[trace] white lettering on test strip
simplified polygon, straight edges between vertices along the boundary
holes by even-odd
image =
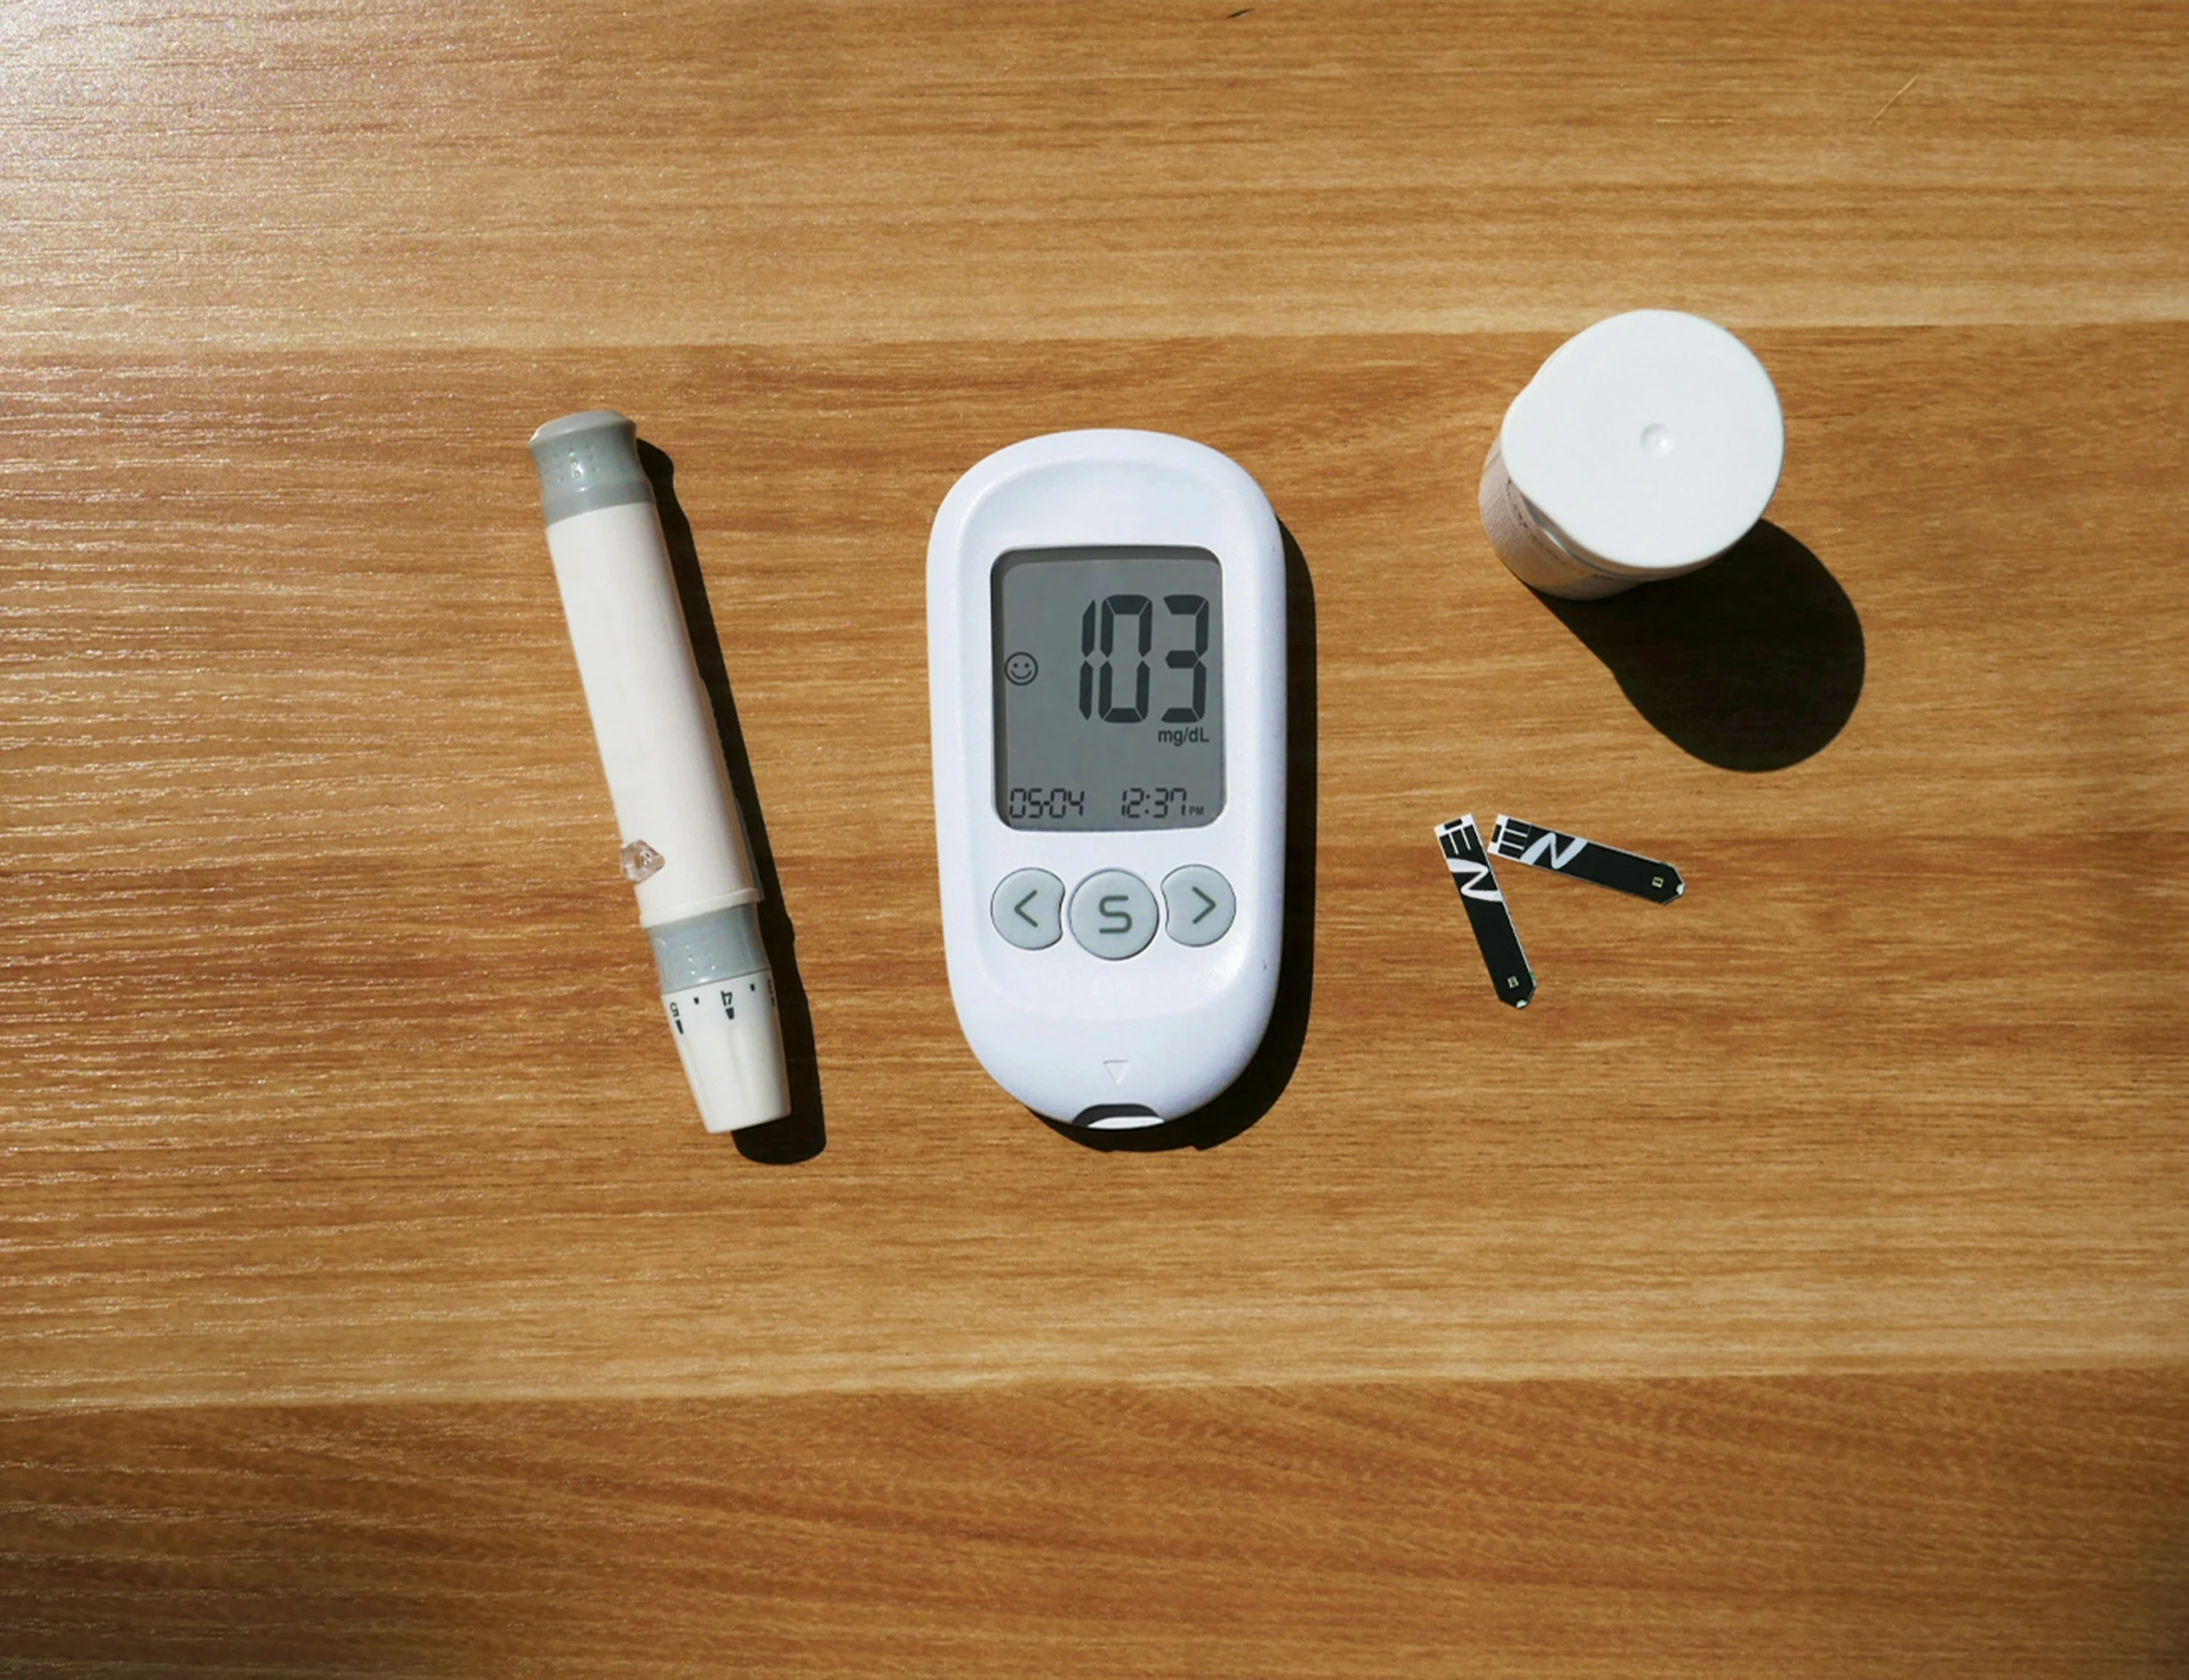
[[[1556,848],[1557,833],[1553,831],[1543,831],[1538,839],[1519,854],[1519,861],[1530,864],[1538,864],[1546,851],[1549,855],[1549,867],[1562,870],[1590,843],[1582,837],[1568,837],[1572,842],[1562,853]]]
[[[1501,890],[1496,886],[1489,865],[1461,859],[1447,858],[1448,867],[1457,881],[1459,891],[1464,896],[1482,900],[1503,902]],[[1461,878],[1462,869],[1471,871]]]
[[[1470,827],[1466,819],[1437,829],[1437,836],[1449,869],[1462,896],[1484,901],[1503,902],[1501,891],[1496,884],[1491,865],[1486,860],[1467,857],[1464,849]],[[1474,843],[1479,847],[1478,836]]]

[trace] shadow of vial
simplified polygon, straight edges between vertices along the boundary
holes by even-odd
[[[1841,586],[1803,543],[1764,521],[1719,559],[1697,572],[1596,602],[1537,597],[1606,667],[1643,718],[1684,752],[1715,767],[1750,774],[1784,769],[1816,754],[1836,737],[1853,713],[1865,680],[1865,645],[1859,617]]]
[[[827,1146],[818,1056],[810,1006],[797,966],[794,927],[789,918],[690,524],[674,495],[674,462],[664,451],[642,441],[637,448],[654,491],[682,608],[701,680],[708,694],[734,797],[745,822],[757,879],[765,895],[757,908],[778,1002],[793,1109],[784,1119],[739,1129],[730,1135],[741,1155],[770,1164],[792,1164],[814,1158]]]

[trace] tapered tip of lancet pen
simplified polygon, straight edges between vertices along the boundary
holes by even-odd
[[[684,995],[668,997],[681,1058],[704,1125],[711,1134],[732,1131],[789,1117],[793,1107],[780,1024],[770,976],[764,972],[708,982]]]
[[[597,410],[572,414],[546,423],[535,432],[528,446],[540,478],[544,515],[548,524],[605,508],[653,501],[653,491],[638,454],[636,424],[615,411]]]
[[[756,905],[747,903],[648,928],[662,984],[662,999],[684,1068],[708,1132],[732,1131],[790,1116],[793,1106],[774,982],[767,963]]]

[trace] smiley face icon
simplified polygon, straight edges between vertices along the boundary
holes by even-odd
[[[1004,664],[1004,673],[1008,681],[1016,686],[1025,686],[1032,683],[1038,675],[1038,665],[1033,655],[1023,652],[1018,652],[1009,656]]]

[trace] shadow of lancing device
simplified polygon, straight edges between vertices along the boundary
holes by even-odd
[[[792,1164],[816,1157],[827,1145],[817,1048],[810,1005],[797,967],[794,928],[789,917],[696,549],[692,528],[675,497],[673,459],[643,440],[638,446],[642,465],[652,485],[699,674],[708,695],[733,793],[745,822],[757,879],[765,895],[758,907],[762,938],[773,974],[793,1107],[786,1118],[731,1132],[734,1145],[746,1158],[773,1164]]]

